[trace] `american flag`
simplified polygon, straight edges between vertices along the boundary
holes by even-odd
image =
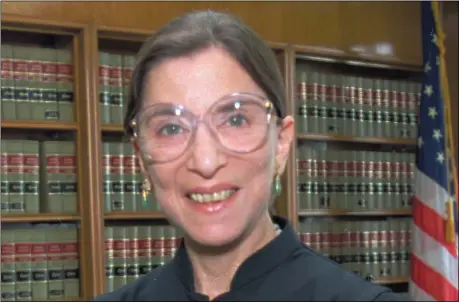
[[[458,244],[457,204],[454,190],[456,182],[452,162],[452,157],[447,155],[446,143],[450,144],[449,135],[445,135],[445,129],[449,131],[446,122],[449,115],[445,116],[444,103],[448,97],[442,81],[446,81],[443,71],[444,65],[442,49],[443,45],[441,29],[438,23],[438,4],[430,1],[420,2],[422,14],[422,38],[424,69],[424,75],[419,113],[419,119],[417,163],[413,201],[412,249],[411,254],[409,288],[411,299],[415,301],[458,301]],[[446,234],[448,227],[446,221],[452,217],[447,214],[450,200],[453,205],[452,224],[454,228],[452,240],[447,240]]]

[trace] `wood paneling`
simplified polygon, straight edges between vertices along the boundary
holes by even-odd
[[[93,22],[101,25],[144,29],[153,31],[173,18],[191,10],[213,9],[232,13],[237,15],[268,41],[300,44],[305,46],[313,52],[328,55],[359,57],[375,60],[415,65],[421,65],[420,11],[418,2],[298,2],[235,2],[231,1],[199,2],[190,1],[176,2],[56,2],[2,2],[2,13],[14,14],[45,19],[79,22]],[[376,45],[382,42],[392,46],[392,55],[386,56],[375,53]],[[364,53],[355,52],[355,46],[363,46]]]
[[[380,2],[342,2],[341,4],[342,16],[341,14],[344,39],[346,46],[346,51],[350,52],[353,56],[373,61],[384,61],[392,63],[397,63],[413,65],[422,65],[421,22],[419,2],[394,2],[390,1]]]

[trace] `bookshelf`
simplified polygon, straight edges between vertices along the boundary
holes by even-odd
[[[123,239],[138,235],[139,242],[152,241],[168,257],[172,255],[176,246],[178,235],[169,224],[151,196],[150,208],[143,208],[139,202],[139,183],[143,180],[121,125],[126,88],[133,65],[133,57],[143,41],[150,35],[150,31],[85,24],[53,22],[2,14],[2,41],[14,43],[14,37],[24,35],[37,43],[53,43],[71,50],[73,103],[64,105],[74,110],[63,120],[27,119],[9,119],[2,116],[2,139],[49,141],[60,137],[74,142],[76,179],[76,210],[72,212],[1,213],[2,224],[46,224],[55,225],[71,223],[78,225],[79,297],[56,297],[62,300],[87,300],[111,288],[117,287],[163,263],[164,259],[144,259],[148,264],[109,262],[109,253],[124,255],[130,252],[130,246]],[[307,185],[310,194],[299,195],[298,190],[305,183],[327,182],[330,176],[337,184],[343,175],[328,174],[326,162],[331,158],[331,169],[341,169],[342,161],[351,161],[350,167],[362,169],[363,176],[350,175],[357,183],[368,183],[369,167],[376,168],[377,163],[395,161],[397,179],[402,179],[401,173],[409,174],[409,155],[400,155],[402,166],[394,159],[383,154],[414,154],[416,147],[415,135],[390,135],[381,131],[360,125],[357,116],[367,121],[375,115],[355,114],[371,108],[373,103],[359,103],[361,96],[352,94],[349,102],[345,93],[328,95],[331,87],[344,87],[342,91],[350,91],[367,77],[379,86],[378,78],[389,80],[398,87],[409,87],[398,84],[407,81],[418,83],[421,70],[408,65],[394,65],[368,60],[358,61],[332,54],[321,57],[319,52],[304,46],[269,42],[276,55],[286,85],[287,112],[294,116],[298,127],[287,167],[282,179],[284,191],[274,204],[278,214],[288,217],[304,241],[354,271],[356,262],[360,271],[381,272],[381,267],[376,260],[367,269],[365,257],[344,259],[339,250],[347,248],[340,236],[371,236],[358,223],[362,221],[381,237],[398,238],[389,244],[404,243],[403,250],[394,257],[404,263],[404,269],[400,268],[393,257],[389,258],[396,271],[407,271],[406,260],[401,255],[408,247],[407,231],[398,231],[391,223],[410,220],[411,211],[408,203],[401,203],[401,194],[410,194],[404,189],[397,192],[399,200],[387,206],[373,196],[374,190],[366,191],[365,196],[380,206],[368,206],[358,208],[346,192],[324,190],[331,201],[322,206],[320,200],[324,185]],[[390,132],[413,130],[413,112],[404,105],[396,108],[402,116],[396,126],[386,125]],[[407,284],[407,275],[385,273],[372,276],[373,282],[386,285]],[[331,223],[347,231],[345,235],[339,235],[339,228],[323,230],[310,226]],[[317,158],[313,150],[334,151],[329,158]],[[359,251],[346,251],[356,256],[373,244],[378,247],[381,243],[363,243]],[[324,112],[330,115],[334,122],[330,129]],[[120,281],[112,274],[123,274],[127,277]],[[391,113],[390,104],[379,111]],[[342,206],[338,201],[345,197],[348,205]],[[330,243],[336,239],[344,246],[336,246]],[[410,96],[419,92],[414,85]],[[406,174],[403,179],[408,187],[409,178]],[[147,249],[145,245],[134,245],[138,249]],[[324,172],[314,171],[321,166]],[[353,122],[347,124],[346,116]],[[382,167],[378,172],[388,172]],[[386,120],[395,120],[389,115]],[[374,161],[374,166],[365,163]],[[374,254],[382,251],[370,250]],[[387,256],[387,249],[381,252]],[[370,84],[366,89],[373,90]],[[365,164],[354,164],[361,161]]]

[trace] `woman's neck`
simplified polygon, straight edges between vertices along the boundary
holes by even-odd
[[[211,299],[229,291],[231,282],[234,276],[236,271],[243,262],[255,252],[260,249],[276,237],[276,229],[268,214],[254,228],[246,233],[236,242],[228,246],[216,248],[209,248],[203,247],[191,242],[187,242],[187,251],[193,268],[195,288],[196,292],[207,295]]]

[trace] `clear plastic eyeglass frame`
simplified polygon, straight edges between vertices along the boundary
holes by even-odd
[[[142,153],[154,163],[161,163],[173,161],[183,155],[194,144],[197,129],[199,122],[205,124],[211,135],[221,148],[229,152],[242,153],[249,153],[255,151],[265,144],[267,139],[269,126],[272,121],[277,120],[273,103],[266,98],[257,94],[247,93],[239,93],[239,92],[224,96],[219,99],[201,116],[197,116],[183,106],[170,103],[157,103],[141,110],[132,120],[130,124],[132,128],[134,138],[138,140],[139,146]],[[213,116],[218,109],[231,110],[238,110],[241,105],[241,99],[245,104],[249,103],[254,106],[258,106],[266,119],[265,130],[261,131],[254,139],[252,143],[241,148],[229,147],[216,128],[212,120]],[[176,150],[165,151],[159,156],[154,156],[141,147],[148,143],[147,139],[143,138],[140,132],[143,123],[157,112],[169,112],[170,116],[184,118],[187,123],[187,128],[191,133],[181,147]]]

